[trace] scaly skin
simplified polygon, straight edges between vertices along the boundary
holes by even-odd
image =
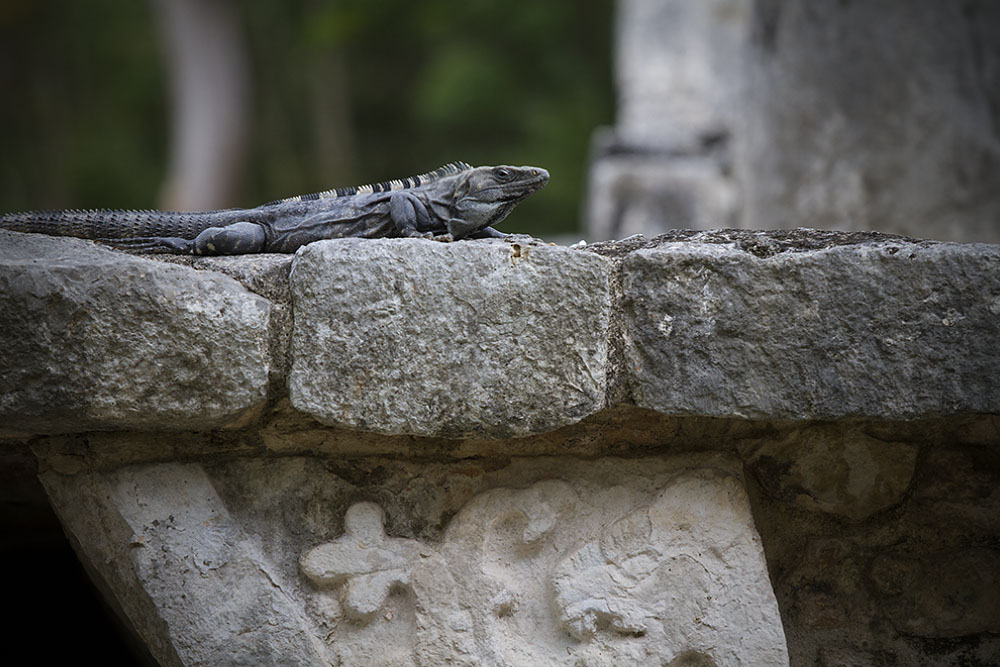
[[[0,229],[92,239],[129,251],[203,255],[271,252],[290,253],[305,244],[324,239],[356,237],[361,238],[423,237],[444,241],[505,236],[492,228],[506,217],[516,204],[548,183],[548,171],[534,167],[475,167],[458,161],[422,175],[357,187],[349,187],[276,201],[255,208],[194,212],[103,210],[25,212],[0,216]]]

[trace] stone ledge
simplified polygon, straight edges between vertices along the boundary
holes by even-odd
[[[264,407],[271,363],[268,348],[270,302],[250,292],[233,279],[220,274],[167,265],[104,248],[85,241],[0,231],[0,344],[3,350],[3,371],[0,375],[0,420],[3,430],[31,433],[66,433],[96,430],[204,430],[245,425]]]
[[[83,241],[3,232],[0,238],[0,301],[3,314],[0,342],[7,351],[0,409],[5,433],[207,430],[245,424],[288,395],[294,408],[323,424],[389,434],[457,438],[509,438],[553,431],[618,404],[632,404],[669,416],[786,420],[920,420],[952,415],[1000,414],[1000,301],[1000,246],[948,244],[861,233],[721,231],[676,232],[653,239],[636,238],[577,249],[486,241],[444,245],[418,240],[340,240],[312,244],[293,257],[175,258],[127,256]]]
[[[487,241],[441,245],[417,240],[317,243],[293,257],[171,258],[131,257],[76,240],[6,235],[3,248],[0,343],[13,352],[3,375],[2,429],[28,429],[37,435],[0,439],[6,452],[33,452],[52,506],[98,587],[162,664],[268,663],[517,664],[814,664],[798,656],[817,654],[831,664],[873,664],[884,654],[903,664],[994,664],[1000,648],[996,633],[999,408],[991,379],[997,376],[997,247],[951,245],[861,234],[719,231],[627,240],[580,250]]]
[[[622,261],[626,352],[636,405],[666,414],[775,419],[912,419],[963,413],[996,413],[1000,408],[1000,357],[995,353],[1000,340],[1000,246],[934,243],[863,234],[829,235],[830,244],[822,243],[822,233],[797,232],[770,235],[734,231],[726,242],[668,241],[631,251]]]

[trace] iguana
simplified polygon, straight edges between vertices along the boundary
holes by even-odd
[[[210,255],[295,252],[300,246],[319,240],[352,237],[372,238],[421,237],[443,241],[506,236],[491,227],[504,219],[518,203],[548,183],[548,171],[536,167],[490,166],[476,167],[456,161],[425,174],[368,185],[342,188],[279,200],[250,209],[228,209],[203,212],[100,210],[41,211],[0,215],[0,229],[91,239],[134,252]]]

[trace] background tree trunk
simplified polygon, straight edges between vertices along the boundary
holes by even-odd
[[[249,67],[236,7],[228,0],[151,0],[163,44],[164,60],[169,74],[171,106],[171,123],[168,173],[159,197],[159,207],[169,210],[200,210],[226,207],[233,204],[246,150],[247,129],[249,124]]]

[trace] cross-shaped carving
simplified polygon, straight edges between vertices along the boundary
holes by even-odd
[[[423,560],[436,556],[434,551],[416,540],[386,537],[384,529],[384,513],[376,503],[360,502],[350,506],[345,515],[345,534],[332,542],[317,547],[304,554],[300,563],[302,571],[313,583],[323,586],[345,584],[344,607],[348,614],[357,619],[368,619],[381,608],[394,585],[413,586],[413,571]]]

